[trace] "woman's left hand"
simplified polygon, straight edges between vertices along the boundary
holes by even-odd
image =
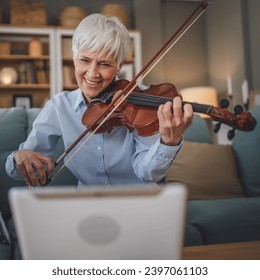
[[[161,136],[161,143],[168,145],[174,146],[179,144],[182,139],[182,135],[189,125],[191,125],[193,118],[193,110],[191,104],[185,104],[183,107],[181,98],[178,96],[174,98],[173,102],[168,102],[164,104],[159,106],[157,114],[159,122],[159,129]]]

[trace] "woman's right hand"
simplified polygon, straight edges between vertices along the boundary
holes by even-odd
[[[41,153],[35,152],[28,150],[19,150],[15,152],[14,156],[14,160],[16,164],[16,166],[19,170],[21,174],[24,178],[27,185],[32,186],[38,186],[43,185],[47,182],[47,177],[51,174],[54,169],[54,163],[52,159],[52,158],[45,156]]]

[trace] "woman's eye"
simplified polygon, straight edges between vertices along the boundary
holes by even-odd
[[[91,63],[91,61],[86,59],[81,59],[82,62],[90,64],[88,63]]]
[[[111,65],[107,63],[100,63],[99,66],[104,68],[111,67]]]
[[[102,69],[106,69],[110,67],[112,67],[114,66],[107,62],[101,62],[96,65]],[[87,58],[80,58],[80,61],[85,64],[88,65],[90,65],[92,62],[92,60]]]

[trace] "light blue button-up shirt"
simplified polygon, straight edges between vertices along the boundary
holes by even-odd
[[[155,183],[162,179],[165,175],[169,166],[182,145],[176,146],[167,146],[160,143],[160,137],[159,133],[155,135],[147,137],[142,137],[138,135],[136,131],[131,134],[125,126],[119,126],[110,133],[95,134],[84,144],[76,155],[72,153],[79,147],[77,146],[73,149],[65,159],[66,165],[79,180],[79,185],[105,185],[148,183]],[[39,152],[51,157],[59,137],[62,136],[66,150],[73,143],[86,128],[82,123],[82,117],[87,108],[85,101],[79,88],[78,90],[61,92],[48,101],[34,122],[33,128],[26,141],[20,145],[19,149],[27,149]],[[7,158],[6,165],[6,171],[12,177],[17,179],[21,178],[17,169],[13,162],[13,153]],[[77,145],[80,145],[88,135],[86,137]]]

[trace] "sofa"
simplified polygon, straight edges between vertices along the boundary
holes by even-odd
[[[195,114],[193,123],[186,131],[184,137],[184,146],[170,167],[164,182],[169,183],[178,181],[186,184],[188,189],[186,226],[185,231],[184,246],[192,246],[221,243],[260,240],[260,178],[259,174],[260,168],[260,125],[256,126],[255,130],[251,132],[244,132],[238,131],[231,145],[222,145],[214,144],[212,136],[204,119]],[[0,145],[0,168],[1,172],[0,191],[0,212],[14,241],[12,246],[5,244],[0,244],[0,259],[20,259],[10,205],[8,201],[8,190],[14,186],[23,186],[24,182],[11,179],[5,172],[5,163],[7,155],[18,148],[19,144],[24,141],[31,129],[33,121],[41,109],[37,108],[24,109],[19,107],[0,109],[0,126],[1,130]],[[78,184],[76,179],[66,167],[60,176],[56,177],[51,184],[56,185],[69,186]],[[61,139],[54,154],[54,160],[65,150]],[[260,107],[252,108],[252,113],[260,124]]]

